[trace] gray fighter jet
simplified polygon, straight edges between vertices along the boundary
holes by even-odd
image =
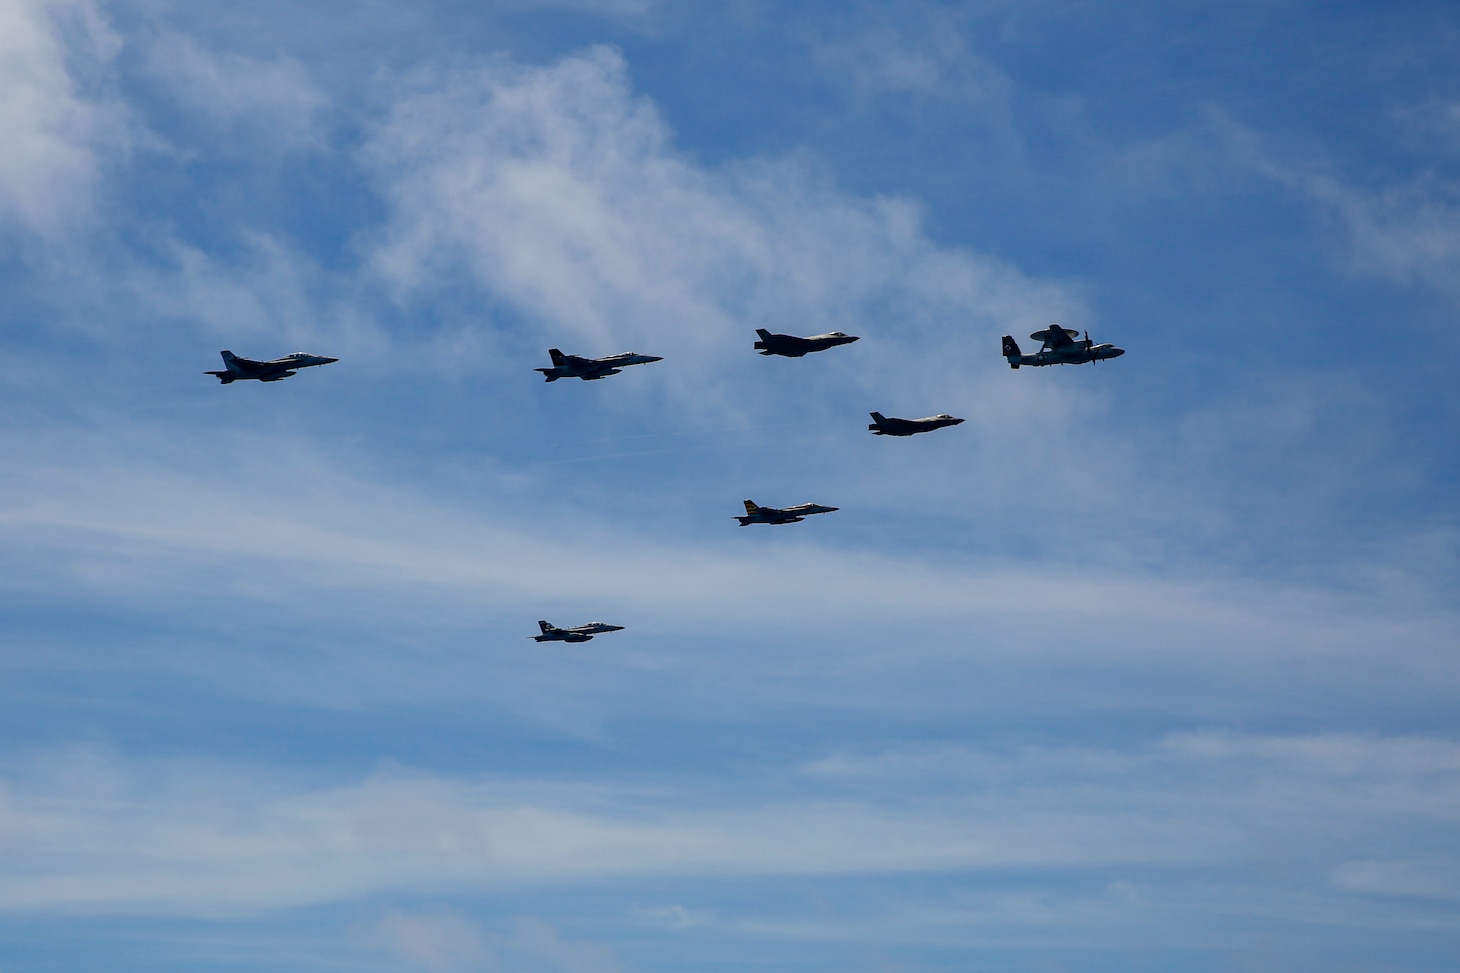
[[[531,637],[536,642],[560,641],[579,643],[589,641],[597,634],[623,630],[623,626],[610,625],[600,622],[591,622],[583,625],[566,628],[559,628],[544,620],[539,620],[541,634]]]
[[[1124,354],[1125,350],[1108,343],[1096,345],[1090,339],[1087,331],[1083,340],[1076,340],[1077,331],[1052,324],[1049,328],[1031,334],[1031,338],[1042,342],[1042,350],[1032,355],[1024,355],[1012,336],[1005,335],[1002,340],[1003,355],[1013,369],[1018,369],[1022,365],[1039,366],[1059,364],[1080,364],[1119,357]]]
[[[887,435],[904,437],[945,427],[960,424],[966,420],[945,414],[915,419],[889,418],[877,412],[870,412],[873,422],[867,428],[876,435]]]
[[[313,355],[302,352],[297,352],[279,359],[262,362],[236,356],[229,349],[220,352],[226,370],[205,372],[219,378],[222,384],[251,379],[266,382],[278,381],[295,375],[298,369],[323,365],[337,362],[336,358]]]
[[[735,516],[742,527],[755,523],[761,523],[774,525],[800,522],[807,516],[837,511],[839,508],[809,503],[802,504],[786,508],[762,507],[747,498],[744,502],[746,516]]]
[[[554,367],[534,369],[545,374],[547,383],[562,378],[577,378],[587,381],[598,380],[611,375],[619,374],[623,367],[640,364],[661,361],[661,357],[644,355],[628,352],[599,359],[594,359],[565,354],[554,348],[548,350]]]
[[[801,337],[783,334],[773,334],[761,328],[755,331],[761,340],[754,343],[753,347],[765,356],[778,355],[788,357],[802,357],[806,354],[857,341],[859,337],[836,332],[808,337]]]

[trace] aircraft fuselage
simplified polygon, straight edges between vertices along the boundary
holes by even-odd
[[[854,342],[859,340],[859,336],[851,336],[841,332],[834,332],[808,337],[771,333],[763,329],[756,329],[760,340],[756,341],[753,347],[765,356],[801,357],[809,353],[825,350],[829,348]]]
[[[884,416],[874,411],[871,415],[874,421],[867,428],[875,435],[886,435],[904,437],[959,424],[966,420],[945,414],[917,419],[904,419]]]
[[[757,523],[775,525],[800,522],[807,516],[838,511],[839,508],[810,503],[784,508],[764,507],[756,505],[753,501],[745,500],[746,515],[734,517],[742,527]]]
[[[205,372],[220,379],[221,384],[228,384],[240,380],[256,380],[264,382],[278,381],[295,375],[300,368],[313,367],[333,363],[339,359],[300,352],[270,361],[257,361],[236,356],[229,349],[219,352],[225,364],[225,370]]]
[[[660,361],[661,357],[628,352],[597,359],[564,354],[559,349],[550,349],[549,353],[554,367],[534,369],[544,374],[546,382],[552,382],[562,378],[578,378],[585,381],[592,381],[620,373],[623,367]]]
[[[1031,337],[1044,343],[1039,353],[1024,355],[1012,336],[1003,336],[1002,352],[1011,367],[1017,369],[1022,365],[1035,366],[1081,364],[1116,358],[1125,354],[1125,350],[1108,343],[1096,344],[1087,337],[1078,340],[1073,337],[1077,332],[1052,326],[1043,331],[1033,333]]]
[[[623,626],[611,625],[600,622],[593,622],[583,625],[566,628],[559,628],[541,619],[539,623],[541,634],[531,637],[537,642],[560,641],[572,643],[579,643],[590,641],[594,635],[623,630]]]

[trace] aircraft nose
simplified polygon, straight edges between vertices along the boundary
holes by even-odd
[[[645,355],[647,356],[643,356],[646,362],[655,362],[663,360],[662,356],[649,356]]]
[[[322,363],[328,364],[328,363],[336,363],[339,359],[334,357],[320,356]]]
[[[1111,348],[1111,357],[1119,357],[1125,354],[1125,350],[1121,348]]]
[[[963,423],[966,420],[962,418],[953,418],[950,423],[954,425]]]

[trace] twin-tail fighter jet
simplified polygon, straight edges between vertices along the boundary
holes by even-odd
[[[807,516],[838,511],[839,508],[809,503],[784,508],[762,507],[748,499],[744,501],[746,516],[735,516],[742,527],[755,523],[770,524],[774,525],[801,522]]]
[[[299,352],[277,359],[263,362],[239,357],[227,349],[220,352],[225,365],[225,370],[205,372],[218,378],[223,385],[239,380],[258,380],[264,382],[278,381],[295,375],[298,369],[334,363],[339,359]]]
[[[825,350],[832,347],[858,341],[859,337],[851,336],[841,332],[834,332],[808,337],[801,337],[784,334],[773,334],[763,328],[755,330],[760,339],[752,346],[764,356],[778,355],[786,357],[801,357],[809,353]]]
[[[607,376],[619,374],[623,367],[660,361],[661,357],[645,355],[629,352],[598,359],[586,358],[562,353],[558,348],[548,349],[554,367],[534,369],[545,374],[547,383],[562,378],[577,378],[587,381],[599,380]]]
[[[1052,325],[1046,329],[1032,333],[1031,338],[1042,342],[1042,350],[1032,355],[1023,355],[1014,337],[1006,335],[1002,340],[1003,355],[1013,369],[1018,369],[1022,365],[1039,366],[1059,364],[1080,364],[1119,357],[1124,354],[1125,350],[1108,343],[1096,345],[1090,339],[1087,331],[1083,340],[1077,340],[1078,331]]]
[[[874,411],[869,414],[874,421],[867,427],[875,435],[886,435],[903,437],[963,423],[964,419],[945,414],[915,419],[890,418]]]
[[[565,628],[559,628],[544,620],[539,620],[541,634],[531,637],[536,642],[561,641],[572,643],[579,643],[591,640],[594,635],[623,630],[623,626],[610,625],[602,622],[592,622],[582,625]]]

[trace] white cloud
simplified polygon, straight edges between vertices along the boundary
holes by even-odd
[[[812,332],[837,328],[873,333],[895,326],[899,342],[883,346],[881,370],[917,376],[924,386],[966,385],[966,374],[955,372],[970,345],[996,348],[999,328],[1043,324],[1078,305],[1057,287],[1030,281],[996,260],[934,246],[924,235],[916,206],[895,198],[859,199],[836,193],[801,162],[759,160],[712,171],[696,165],[674,149],[670,133],[650,102],[632,95],[622,57],[602,47],[539,69],[504,62],[477,71],[421,80],[377,132],[369,150],[394,214],[374,254],[374,267],[406,297],[461,268],[481,286],[542,324],[537,332],[582,342],[586,350],[634,348],[673,357],[670,379],[691,403],[755,365],[743,351],[755,326]]]
[[[1421,283],[1460,298],[1460,183],[1426,180],[1369,191],[1361,190],[1332,175],[1312,172],[1291,174],[1289,178],[1307,193],[1344,232],[1349,244],[1348,262],[1355,271],[1407,285]]]
[[[1311,206],[1328,228],[1336,230],[1326,242],[1338,263],[1351,273],[1390,280],[1405,285],[1423,284],[1454,297],[1460,295],[1460,182],[1431,173],[1402,181],[1365,182],[1336,158],[1302,158],[1276,149],[1274,137],[1255,130],[1221,110],[1209,107],[1193,125],[1134,145],[1115,157],[1109,171],[1130,188],[1157,189],[1179,195],[1194,187],[1204,195],[1219,196],[1251,191],[1255,179],[1280,186]]]
[[[995,124],[1001,135],[1018,143],[1009,115],[1013,84],[1001,70],[975,53],[967,43],[965,17],[949,9],[908,7],[894,7],[894,16],[884,19],[858,19],[849,30],[816,33],[808,39],[814,59],[822,69],[839,78],[850,78],[857,91],[867,95],[903,95],[959,101],[984,122]]]
[[[90,219],[106,165],[129,151],[128,113],[111,92],[108,74],[120,44],[95,5],[87,0],[0,0],[0,131],[5,132],[5,149],[0,154],[0,221],[13,222],[52,242],[60,239]]]
[[[1460,867],[1448,856],[1438,855],[1431,858],[1416,860],[1366,860],[1346,862],[1336,866],[1330,872],[1331,881],[1336,888],[1364,895],[1452,899],[1460,899]]]
[[[427,895],[534,888],[612,877],[647,876],[692,878],[976,871],[981,869],[1103,867],[1262,873],[1275,848],[1302,873],[1327,874],[1345,893],[1449,895],[1455,886],[1453,868],[1431,858],[1423,869],[1403,865],[1427,847],[1452,843],[1459,827],[1460,745],[1443,738],[1324,736],[1274,738],[1205,733],[1123,750],[1057,747],[967,751],[938,789],[883,777],[857,797],[836,797],[831,781],[767,800],[750,794],[706,808],[690,784],[642,789],[384,771],[343,787],[309,787],[240,767],[187,763],[125,763],[88,751],[43,753],[7,772],[0,814],[0,908],[219,916],[398,892]],[[494,940],[456,913],[388,917],[368,928],[368,940],[430,971],[464,969],[510,951],[568,971],[612,968],[611,959],[595,947],[562,943],[549,927],[528,923],[510,940]],[[1356,844],[1390,856],[1356,863],[1349,857]],[[1108,907],[1139,905],[1139,895],[1111,896]]]
[[[221,126],[236,126],[242,134],[241,149],[255,155],[273,150],[322,147],[324,140],[319,118],[328,100],[302,64],[284,54],[272,59],[257,58],[231,51],[210,50],[188,35],[166,31],[147,40],[142,47],[145,70],[164,84],[172,97],[185,108]]]
[[[409,914],[393,912],[371,923],[359,925],[354,931],[356,939],[360,944],[395,955],[407,969],[435,973],[469,973],[473,971],[497,971],[500,966],[479,924],[454,910],[439,910],[434,912]]]
[[[124,281],[126,295],[145,311],[136,329],[199,332],[240,347],[232,349],[247,357],[270,358],[296,349],[277,345],[304,346],[339,358],[343,353],[379,355],[386,351],[387,340],[360,300],[340,295],[352,293],[347,280],[328,274],[307,254],[286,241],[263,232],[242,229],[230,254],[207,253],[182,241],[170,241],[165,249],[169,260],[164,267],[140,266]],[[98,335],[113,342],[134,342],[137,336],[108,319]]]

